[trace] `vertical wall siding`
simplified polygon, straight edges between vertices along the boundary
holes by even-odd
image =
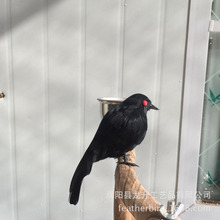
[[[69,219],[73,216],[79,216],[79,207],[74,210],[68,203],[68,194],[69,184],[74,170],[80,158],[80,112],[81,103],[80,99],[81,87],[81,28],[81,5],[80,1],[59,1],[55,4],[51,1],[48,2],[47,17],[48,15],[47,23],[48,39],[47,43],[48,53],[48,82],[46,86],[48,91],[47,103],[48,107],[48,163],[48,203],[48,219]],[[58,20],[57,16],[61,17]]]
[[[126,97],[136,92],[142,92],[148,95],[156,105],[160,108],[159,112],[149,112],[149,129],[146,139],[137,150],[137,163],[141,166],[136,170],[142,183],[149,191],[173,191],[175,183],[179,120],[186,27],[187,2],[179,0],[141,0],[137,2],[132,0],[97,0],[93,1],[79,0],[16,0],[8,1],[4,0],[0,12],[0,90],[6,94],[5,98],[0,100],[0,177],[1,181],[0,190],[0,218],[9,220],[20,219],[24,220],[29,219],[103,219],[103,215],[113,219],[113,197],[115,160],[110,159],[94,164],[91,175],[85,178],[80,197],[80,203],[76,206],[69,206],[68,201],[68,191],[71,178],[76,167],[83,153],[90,143],[101,120],[97,98],[107,96],[121,96]]]
[[[96,0],[94,1],[86,1],[86,24],[85,35],[86,39],[85,46],[85,64],[86,68],[85,95],[85,124],[84,131],[85,139],[83,148],[87,148],[91,141],[94,135],[100,121],[100,109],[96,97],[117,96],[117,64],[118,42],[118,37],[120,13],[120,1],[116,0],[108,1]],[[106,197],[108,191],[113,192],[114,186],[114,171],[115,165],[114,160],[107,160],[93,165],[92,175],[85,178],[83,203],[84,219],[90,219],[93,215],[98,219],[103,219],[103,206],[105,210],[105,214],[110,218],[113,218],[113,205],[112,200]],[[102,181],[103,177],[107,181]]]
[[[156,136],[156,143],[155,161],[154,180],[151,185],[154,187],[154,191],[164,191],[172,193],[175,186],[175,181],[173,177],[176,170],[176,159],[174,159],[177,155],[180,112],[181,95],[184,61],[184,56],[186,32],[187,13],[188,1],[181,1],[169,0],[164,2],[163,27],[161,48],[160,79],[160,86],[158,91],[159,106],[161,110],[158,116]],[[168,180],[172,176],[172,181]],[[166,182],[160,181],[162,180],[166,180]],[[165,198],[169,199],[169,195]]]
[[[4,100],[0,100],[0,133],[1,131],[0,140],[0,178],[1,182],[0,191],[0,212],[1,218],[12,220],[16,214],[17,210],[15,202],[16,198],[15,191],[16,180],[17,179],[13,178],[14,182],[12,184],[12,177],[15,173],[14,168],[15,161],[14,152],[14,146],[12,146],[11,140],[13,135],[10,131],[10,127],[13,122],[13,117],[10,113],[10,104],[9,100],[5,98]],[[9,88],[9,79],[11,75],[11,65],[9,67],[9,63],[11,64],[11,57],[8,48],[10,48],[10,31],[8,35],[7,32],[9,31],[10,25],[8,18],[8,12],[7,1],[3,1],[2,6],[0,10],[0,32],[1,36],[0,41],[0,67],[1,71],[0,76],[0,87],[1,92],[8,92]]]
[[[146,1],[142,0],[137,4],[133,1],[127,1],[126,9],[125,30],[124,72],[123,85],[123,95],[127,96],[138,91],[147,95],[155,105],[161,108],[158,98],[158,91],[160,91],[160,82],[161,72],[158,67],[162,51],[159,44],[160,44],[163,25],[161,25],[161,19],[160,21],[161,14],[163,14],[165,9],[163,1]],[[149,127],[147,135],[141,147],[137,147],[137,163],[145,169],[136,170],[138,171],[140,176],[139,177],[143,185],[150,191],[154,190],[152,183],[155,173],[153,170],[154,165],[154,161],[157,143],[156,144],[157,137],[152,137],[156,133],[157,121],[159,112],[152,111],[148,113],[148,119]]]
[[[43,31],[42,20],[42,1],[12,1],[7,3],[10,10],[10,18],[11,29],[9,33],[11,42],[9,54],[11,54],[12,66],[11,77],[9,82],[11,86],[8,98],[11,102],[11,117],[14,117],[11,131],[13,135],[11,141],[14,152],[14,157],[15,163],[13,168],[15,171],[12,178],[15,194],[16,214],[14,219],[28,219],[31,215],[33,219],[44,219],[45,207],[40,204],[45,204],[45,190],[44,174],[45,170],[44,161],[44,100],[44,77],[43,72],[44,68],[42,59],[44,52],[42,46],[42,35]]]

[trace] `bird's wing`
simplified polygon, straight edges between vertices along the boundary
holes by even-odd
[[[146,124],[146,116],[142,114],[130,106],[116,108],[110,111],[106,114],[101,122],[92,142],[90,146],[92,148],[96,151],[100,153],[100,158],[113,157],[117,157],[122,155],[129,147],[132,148],[137,145],[140,144],[144,137],[147,129]]]

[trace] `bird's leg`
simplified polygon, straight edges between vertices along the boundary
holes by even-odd
[[[139,167],[137,164],[128,162],[128,158],[129,154],[128,156],[125,152],[124,155],[124,161],[122,162],[116,162],[119,164],[123,164],[131,166],[135,166]]]

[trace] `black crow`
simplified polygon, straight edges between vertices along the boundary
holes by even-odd
[[[148,97],[142,94],[134,94],[126,99],[122,102],[114,107],[109,111],[106,114],[103,118],[93,139],[77,167],[72,179],[69,191],[69,200],[70,204],[76,205],[78,202],[80,191],[81,185],[84,177],[90,173],[92,168],[93,163],[104,159],[109,157],[116,158],[120,157],[124,155],[124,162],[121,163],[133,166],[137,164],[127,162],[126,152],[130,151],[142,142],[146,134],[147,128],[147,118],[146,113],[151,109],[158,110],[158,108],[153,105]]]

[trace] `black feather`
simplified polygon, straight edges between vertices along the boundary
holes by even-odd
[[[97,161],[110,157],[117,158],[123,155],[127,152],[131,150],[142,142],[146,134],[147,128],[147,118],[146,114],[149,109],[158,109],[150,103],[149,98],[142,94],[134,94],[121,103],[110,110],[103,118],[92,141],[77,167],[72,179],[69,192],[69,203],[76,205],[78,201],[80,192],[81,185],[84,177],[90,173],[92,168],[92,164]],[[143,100],[147,100],[147,105],[145,106],[142,104]]]

